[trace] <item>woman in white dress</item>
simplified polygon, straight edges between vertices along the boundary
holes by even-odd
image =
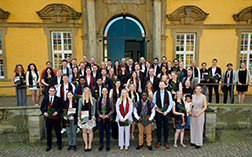
[[[40,77],[39,72],[38,72],[35,64],[34,63],[30,63],[32,64],[29,64],[27,69],[26,76],[26,85],[29,86],[29,90],[31,91],[32,97],[32,101],[35,106],[39,106],[40,92],[39,81],[40,83]]]
[[[96,125],[95,114],[96,107],[95,102],[96,102],[94,98],[92,97],[90,89],[87,87],[85,87],[83,91],[83,93],[82,98],[79,99],[78,108],[78,125],[81,129],[82,128],[83,135],[83,139],[85,144],[85,152],[91,151],[92,147],[93,133],[93,127],[97,126]],[[88,111],[88,122],[87,122],[83,124],[81,120],[81,114],[83,114],[82,110],[83,112]],[[89,134],[89,143],[86,141],[88,141],[87,134],[87,130]]]
[[[119,136],[118,143],[121,151],[124,147],[125,145],[125,150],[128,150],[128,148],[130,144],[130,140],[129,136],[130,130],[130,125],[132,121],[132,118],[133,104],[130,98],[129,99],[128,93],[126,89],[123,89],[120,97],[117,101],[116,106],[116,110],[117,114],[116,121],[118,124],[118,128]]]

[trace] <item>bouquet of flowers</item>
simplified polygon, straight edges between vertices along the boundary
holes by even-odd
[[[122,126],[128,126],[132,124],[133,123],[128,120],[127,120],[123,122],[119,121],[119,125]]]
[[[141,123],[144,127],[150,124],[151,122],[150,120],[149,122],[149,117],[151,116],[147,115],[145,116],[143,116],[142,119]]]
[[[51,118],[53,117],[53,113],[55,112],[55,109],[50,106],[49,105],[47,109],[48,117]]]
[[[82,123],[83,124],[87,123],[89,120],[89,112],[87,111],[81,111],[78,116],[78,117]]]
[[[102,115],[105,115],[107,111],[106,110],[106,104],[105,106],[103,102],[102,104],[101,111]],[[103,119],[103,123],[105,123],[105,121],[107,120]]]
[[[67,112],[68,110],[67,109],[63,109],[63,113],[62,115],[63,119],[64,117],[68,118]],[[65,120],[64,118],[65,122],[65,126],[67,127],[71,126],[70,125],[69,119]]]

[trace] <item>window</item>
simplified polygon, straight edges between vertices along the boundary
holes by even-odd
[[[0,33],[0,77],[1,79],[4,78],[4,72],[3,63],[3,59],[2,46],[2,40],[1,31]]]
[[[242,33],[241,36],[241,47],[240,60],[241,62],[245,62],[247,67],[250,71],[250,75],[252,76],[252,33]]]
[[[191,61],[195,59],[195,46],[196,34],[194,33],[177,33],[176,36],[176,59],[177,57],[180,61],[184,62],[184,67],[186,68],[190,67],[191,63]]]
[[[58,68],[59,68],[61,64],[63,59],[64,59],[68,56],[72,57],[72,33],[68,32],[53,32],[51,33],[52,39],[52,49],[53,63],[53,67],[57,69]]]

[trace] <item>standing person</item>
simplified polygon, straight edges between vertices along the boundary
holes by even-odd
[[[116,107],[116,103],[118,99],[119,97],[120,99],[122,89],[121,86],[121,82],[118,78],[115,83],[115,85],[114,85],[112,90],[110,90],[109,97],[113,99],[114,106],[114,110]],[[112,137],[117,140],[118,138],[118,125],[116,121],[115,122],[117,113],[115,111],[113,114],[112,130]]]
[[[154,70],[154,75],[157,76],[158,76],[158,75],[161,71],[159,65],[158,66],[159,59],[158,58],[154,58],[153,60],[153,64],[151,66]]]
[[[149,76],[149,69],[151,68],[151,64],[150,61],[146,60],[146,67],[144,76],[147,77]],[[154,71],[154,75],[156,76],[155,73]]]
[[[129,76],[126,70],[125,66],[121,66],[119,74],[118,79],[120,79],[121,83],[123,88],[125,88],[128,80],[129,78]]]
[[[127,90],[123,89],[120,97],[117,101],[116,106],[116,110],[117,114],[116,121],[118,124],[118,128],[119,136],[118,143],[121,151],[125,146],[125,150],[128,150],[128,148],[130,144],[130,139],[129,135],[130,131],[130,123],[131,123],[133,119],[132,118],[133,104],[130,98],[129,98]]]
[[[97,78],[97,80],[96,84],[93,88],[92,91],[92,95],[95,99],[96,100],[100,97],[102,96],[102,87],[104,87],[104,85],[102,83],[102,78],[100,77],[101,78]]]
[[[195,93],[192,97],[192,102],[193,106],[190,121],[190,140],[191,146],[195,146],[196,149],[201,148],[199,147],[203,146],[203,132],[205,117],[205,113],[204,113],[207,108],[207,103],[206,96],[204,96],[201,92],[202,89],[200,85],[197,85],[195,91],[196,95]]]
[[[183,96],[181,91],[177,91],[179,92],[176,92],[176,98],[173,103],[173,113],[175,116],[175,121],[176,131],[174,137],[174,148],[177,148],[177,141],[179,134],[180,136],[180,145],[185,148],[186,146],[183,141],[184,139],[184,129],[188,128],[187,127],[187,125],[185,125],[187,121],[187,113],[185,108],[185,104],[183,100]]]
[[[244,85],[247,84],[251,85],[250,79],[251,80],[250,76],[250,72],[246,67],[245,63],[243,61],[240,65],[241,68],[237,71],[238,77],[237,85],[236,87],[238,94],[238,100],[239,104],[242,104],[244,100],[245,95],[246,94],[244,93],[248,91],[248,85]]]
[[[84,76],[81,76],[79,79],[78,87],[77,85],[74,92],[75,98],[76,96],[76,100],[78,103],[79,99],[79,96],[82,96],[84,88],[86,87],[86,81]]]
[[[90,88],[90,91],[93,87],[93,76],[91,74],[91,69],[92,68],[88,67],[86,69],[86,77],[85,75],[86,82],[86,86]]]
[[[169,80],[169,84],[168,89],[171,93],[172,94],[172,98],[174,99],[177,91],[181,91],[182,93],[182,83],[178,81],[178,75],[176,71],[172,71],[171,73],[171,77],[173,77]]]
[[[208,70],[210,74],[209,73],[210,78],[209,83],[215,84],[217,85],[210,85],[208,86],[209,90],[209,98],[208,102],[211,103],[212,101],[212,91],[214,87],[214,91],[216,96],[216,103],[219,103],[219,86],[218,84],[221,79],[221,68],[217,67],[217,59],[213,59],[212,62],[212,68],[211,66]]]
[[[16,86],[16,94],[17,102],[17,106],[26,106],[27,104],[26,89],[25,84],[26,86],[26,78],[24,69],[22,65],[21,64],[17,64],[14,70],[12,81],[13,85]]]
[[[51,67],[53,66],[52,65],[51,61],[47,61],[46,64],[46,68],[43,69],[40,76],[41,79],[40,82],[42,85],[42,76],[43,76],[46,69],[48,68],[52,68],[53,71],[54,75],[56,75],[56,70]]]
[[[39,82],[40,80],[40,76],[35,64],[34,63],[30,63],[32,64],[29,64],[27,69],[26,76],[26,85],[29,86],[29,90],[31,91],[32,97],[32,101],[35,106],[39,106],[40,92]]]
[[[196,66],[196,62],[194,59],[191,63],[191,65],[190,69],[192,69],[192,77],[197,79],[198,81],[198,85],[200,82],[200,69]]]
[[[146,75],[146,70],[145,72],[146,68],[146,62],[145,64],[146,61],[144,57],[141,57],[140,60],[140,64],[139,62],[140,66],[140,70],[144,75],[145,77]]]
[[[92,68],[91,67],[91,64],[88,62],[88,58],[85,54],[83,57],[83,61],[85,69],[88,67]]]
[[[68,151],[72,149],[75,151],[77,150],[76,144],[77,144],[76,140],[77,122],[77,112],[78,104],[75,99],[73,93],[74,92],[69,91],[67,94],[66,108],[67,109],[63,112],[67,114],[63,115],[64,120],[68,122],[64,123],[67,125],[66,128],[68,140],[68,146],[69,144]]]
[[[140,70],[140,65],[136,63],[135,66],[135,72],[136,72],[139,79],[140,81],[141,79],[141,87],[144,87],[144,75]]]
[[[75,58],[73,58],[70,64],[70,68],[72,69],[76,67],[78,68],[77,61],[77,59]]]
[[[129,60],[128,58],[128,71],[129,69],[128,73],[131,74],[132,74],[133,71],[135,71],[134,65],[134,61],[131,57]]]
[[[204,62],[201,64],[200,75],[200,83],[202,87],[202,93],[205,95],[207,95],[207,85],[206,87],[205,83],[209,82],[209,76],[208,78],[209,74],[207,67],[206,69],[207,64],[208,63]]]
[[[129,69],[128,71],[128,66],[126,62],[126,58],[124,57],[122,57],[121,60],[121,64],[120,68],[123,67],[127,68],[126,69],[126,73],[128,73]]]
[[[98,65],[96,64],[93,65],[93,69],[91,73],[91,74],[93,77],[93,85],[95,85],[97,80],[97,78],[101,77],[100,72],[99,74]]]
[[[112,67],[112,60],[110,59],[107,60],[107,65],[106,66],[108,72]]]
[[[68,78],[71,74],[72,76],[72,72],[71,68],[70,68],[67,66],[68,64],[67,60],[63,59],[62,62],[62,67],[61,65],[62,72],[63,74],[67,74]]]
[[[80,62],[79,67],[79,75],[81,76],[85,76],[86,75],[85,72],[85,64],[82,62]]]
[[[143,91],[142,95],[142,99],[138,101],[134,104],[134,116],[138,122],[139,136],[139,140],[138,145],[135,149],[139,150],[143,147],[144,137],[144,131],[146,131],[146,138],[147,146],[149,150],[152,150],[151,141],[152,143],[152,131],[151,129],[152,125],[151,121],[152,121],[155,115],[154,105],[150,99],[148,101],[147,97],[147,93]],[[149,124],[145,126],[141,123],[143,120],[147,120],[149,123]]]
[[[72,70],[72,75],[69,76],[69,82],[74,84],[75,86],[79,85],[77,84],[80,76],[78,69],[78,67],[73,67]]]
[[[93,71],[93,66],[96,64],[95,57],[91,57],[90,60],[91,67],[91,71]],[[97,68],[99,69],[99,65]]]
[[[193,90],[191,86],[190,88],[190,83],[191,85],[190,80],[186,80],[185,83],[185,85],[182,91],[184,92],[182,92],[184,96],[189,95],[193,95]]]
[[[168,144],[169,125],[169,113],[171,110],[173,106],[173,102],[171,93],[169,91],[165,90],[165,83],[162,81],[159,82],[159,87],[160,89],[154,93],[153,100],[154,105],[155,103],[155,107],[156,113],[155,118],[157,126],[157,137],[158,143],[156,144],[156,148],[158,148],[161,146],[161,142],[162,124],[163,122],[164,136],[164,145],[166,149],[168,149],[170,148]]]
[[[223,103],[225,104],[227,103],[227,99],[228,93],[229,91],[230,97],[230,103],[233,104],[234,102],[234,86],[237,81],[237,74],[235,70],[233,70],[233,66],[232,63],[228,63],[227,66],[228,69],[227,70],[223,72],[222,79],[222,83],[226,84],[228,85],[222,85],[222,90],[224,93],[224,98]]]
[[[117,77],[114,72],[114,68],[110,68],[108,74],[108,76],[111,80],[113,85],[114,85],[116,80],[117,80]]]
[[[172,71],[172,62],[169,60],[167,63],[168,71],[170,75]]]
[[[197,78],[193,78],[192,75],[192,69],[189,68],[187,71],[187,76],[185,77],[184,78],[182,82],[182,86],[185,87],[185,82],[186,80],[190,80],[190,87],[194,90],[198,83],[198,79]]]
[[[109,98],[108,95],[108,89],[105,87],[103,87],[102,90],[102,97],[98,98],[97,103],[97,112],[98,118],[99,134],[100,144],[99,151],[102,151],[103,147],[103,143],[104,129],[106,133],[106,151],[110,151],[110,127],[112,119],[112,118],[114,111],[114,106],[112,98]]]
[[[44,94],[42,95],[47,95],[48,93],[49,88],[51,84],[52,80],[54,77],[54,73],[52,69],[53,68],[46,68],[44,75],[42,77],[42,82],[41,80],[42,84],[43,85],[44,85],[42,93]]]
[[[173,58],[173,64],[172,71],[178,71],[179,67],[179,59],[175,58],[174,60]]]
[[[129,78],[126,85],[126,89],[129,90],[129,88],[130,84],[134,84],[135,86],[135,91],[141,93],[142,93],[141,81],[138,77],[136,72],[134,72],[136,71],[132,72],[130,79]]]
[[[145,92],[147,92],[147,96],[149,100],[150,99],[153,100],[154,90],[153,91],[153,86],[151,82],[152,81],[147,81],[146,84],[145,88]]]
[[[107,87],[109,91],[113,88],[112,80],[108,77],[107,76],[107,70],[104,68],[101,69],[101,74],[102,82],[103,86],[106,86]]]
[[[166,56],[163,56],[161,59],[161,63],[160,67],[163,66],[167,66],[167,60]]]
[[[56,76],[52,79],[51,84],[51,86],[53,86],[57,89],[59,85],[63,83],[62,74],[63,76],[62,71],[62,69],[58,68],[56,74]]]
[[[45,118],[46,131],[47,139],[47,146],[46,151],[49,151],[52,147],[52,135],[51,133],[52,129],[52,125],[54,127],[57,139],[58,150],[61,150],[62,148],[62,143],[60,131],[60,114],[63,108],[62,103],[59,97],[55,96],[56,90],[54,86],[51,86],[49,89],[49,95],[45,96],[43,99],[40,109]]]
[[[179,65],[177,72],[178,74],[178,78],[179,82],[182,82],[185,77],[187,77],[187,71],[184,67],[184,63],[182,62],[180,62]]]
[[[160,88],[158,88],[159,82],[159,78],[155,76],[154,75],[154,69],[152,68],[150,68],[149,73],[149,77],[147,77],[146,76],[144,85],[145,87],[146,83],[148,80],[152,82],[154,90],[156,91]]]
[[[166,75],[168,80],[171,78],[169,73],[168,68],[167,66],[163,66],[162,64],[161,68],[161,72],[156,76],[160,79],[161,79],[163,75]]]
[[[75,91],[75,87],[71,82],[70,84],[68,80],[68,76],[67,74],[63,74],[62,79],[63,77],[63,82],[60,86],[59,84],[56,95],[61,99],[63,105],[63,109],[65,109],[65,105],[67,98],[67,92],[72,91],[70,92],[74,92]],[[63,119],[62,124],[62,128],[61,133],[63,134],[65,131],[66,133],[65,122]]]
[[[85,145],[85,152],[91,151],[92,150],[93,132],[93,127],[97,126],[96,125],[95,115],[96,107],[95,102],[96,102],[94,98],[92,97],[90,89],[87,87],[86,87],[83,92],[82,98],[79,99],[78,108],[78,115],[83,115],[85,111],[88,112],[88,122],[84,123],[82,123],[81,118],[80,116],[78,118],[78,125],[81,129],[82,127],[83,138]],[[88,143],[87,130],[89,134],[89,141]]]
[[[114,62],[114,66],[115,74],[118,78],[119,75],[120,67],[120,64],[118,60],[115,60]]]

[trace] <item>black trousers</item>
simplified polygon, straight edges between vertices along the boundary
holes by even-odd
[[[99,123],[99,136],[100,140],[99,143],[100,141],[100,146],[103,146],[104,131],[105,129],[106,135],[106,146],[109,147],[110,145],[110,124],[111,126],[110,122],[105,122],[104,124],[103,120],[100,120]]]
[[[60,130],[60,119],[50,119],[46,118],[46,125],[47,141],[47,146],[51,147],[52,145],[52,135],[51,130],[52,132],[52,126],[54,126],[54,128],[56,135],[57,141],[57,145],[60,146],[62,145],[62,142]]]
[[[212,103],[212,93],[214,87],[214,91],[216,96],[216,103],[219,103],[219,85],[210,85],[208,86],[209,90],[209,101],[207,102]]]
[[[164,142],[166,143],[168,142],[169,126],[169,117],[168,115],[166,116],[163,115],[157,112],[156,111],[156,116],[155,116],[157,127],[157,136],[158,142],[161,142],[162,126],[163,123],[164,138]]]
[[[230,103],[233,104],[234,102],[234,85],[232,89],[232,86],[226,87],[228,86],[224,86],[223,89],[224,95],[224,99],[223,103],[226,104],[227,102],[228,92],[230,95]]]

